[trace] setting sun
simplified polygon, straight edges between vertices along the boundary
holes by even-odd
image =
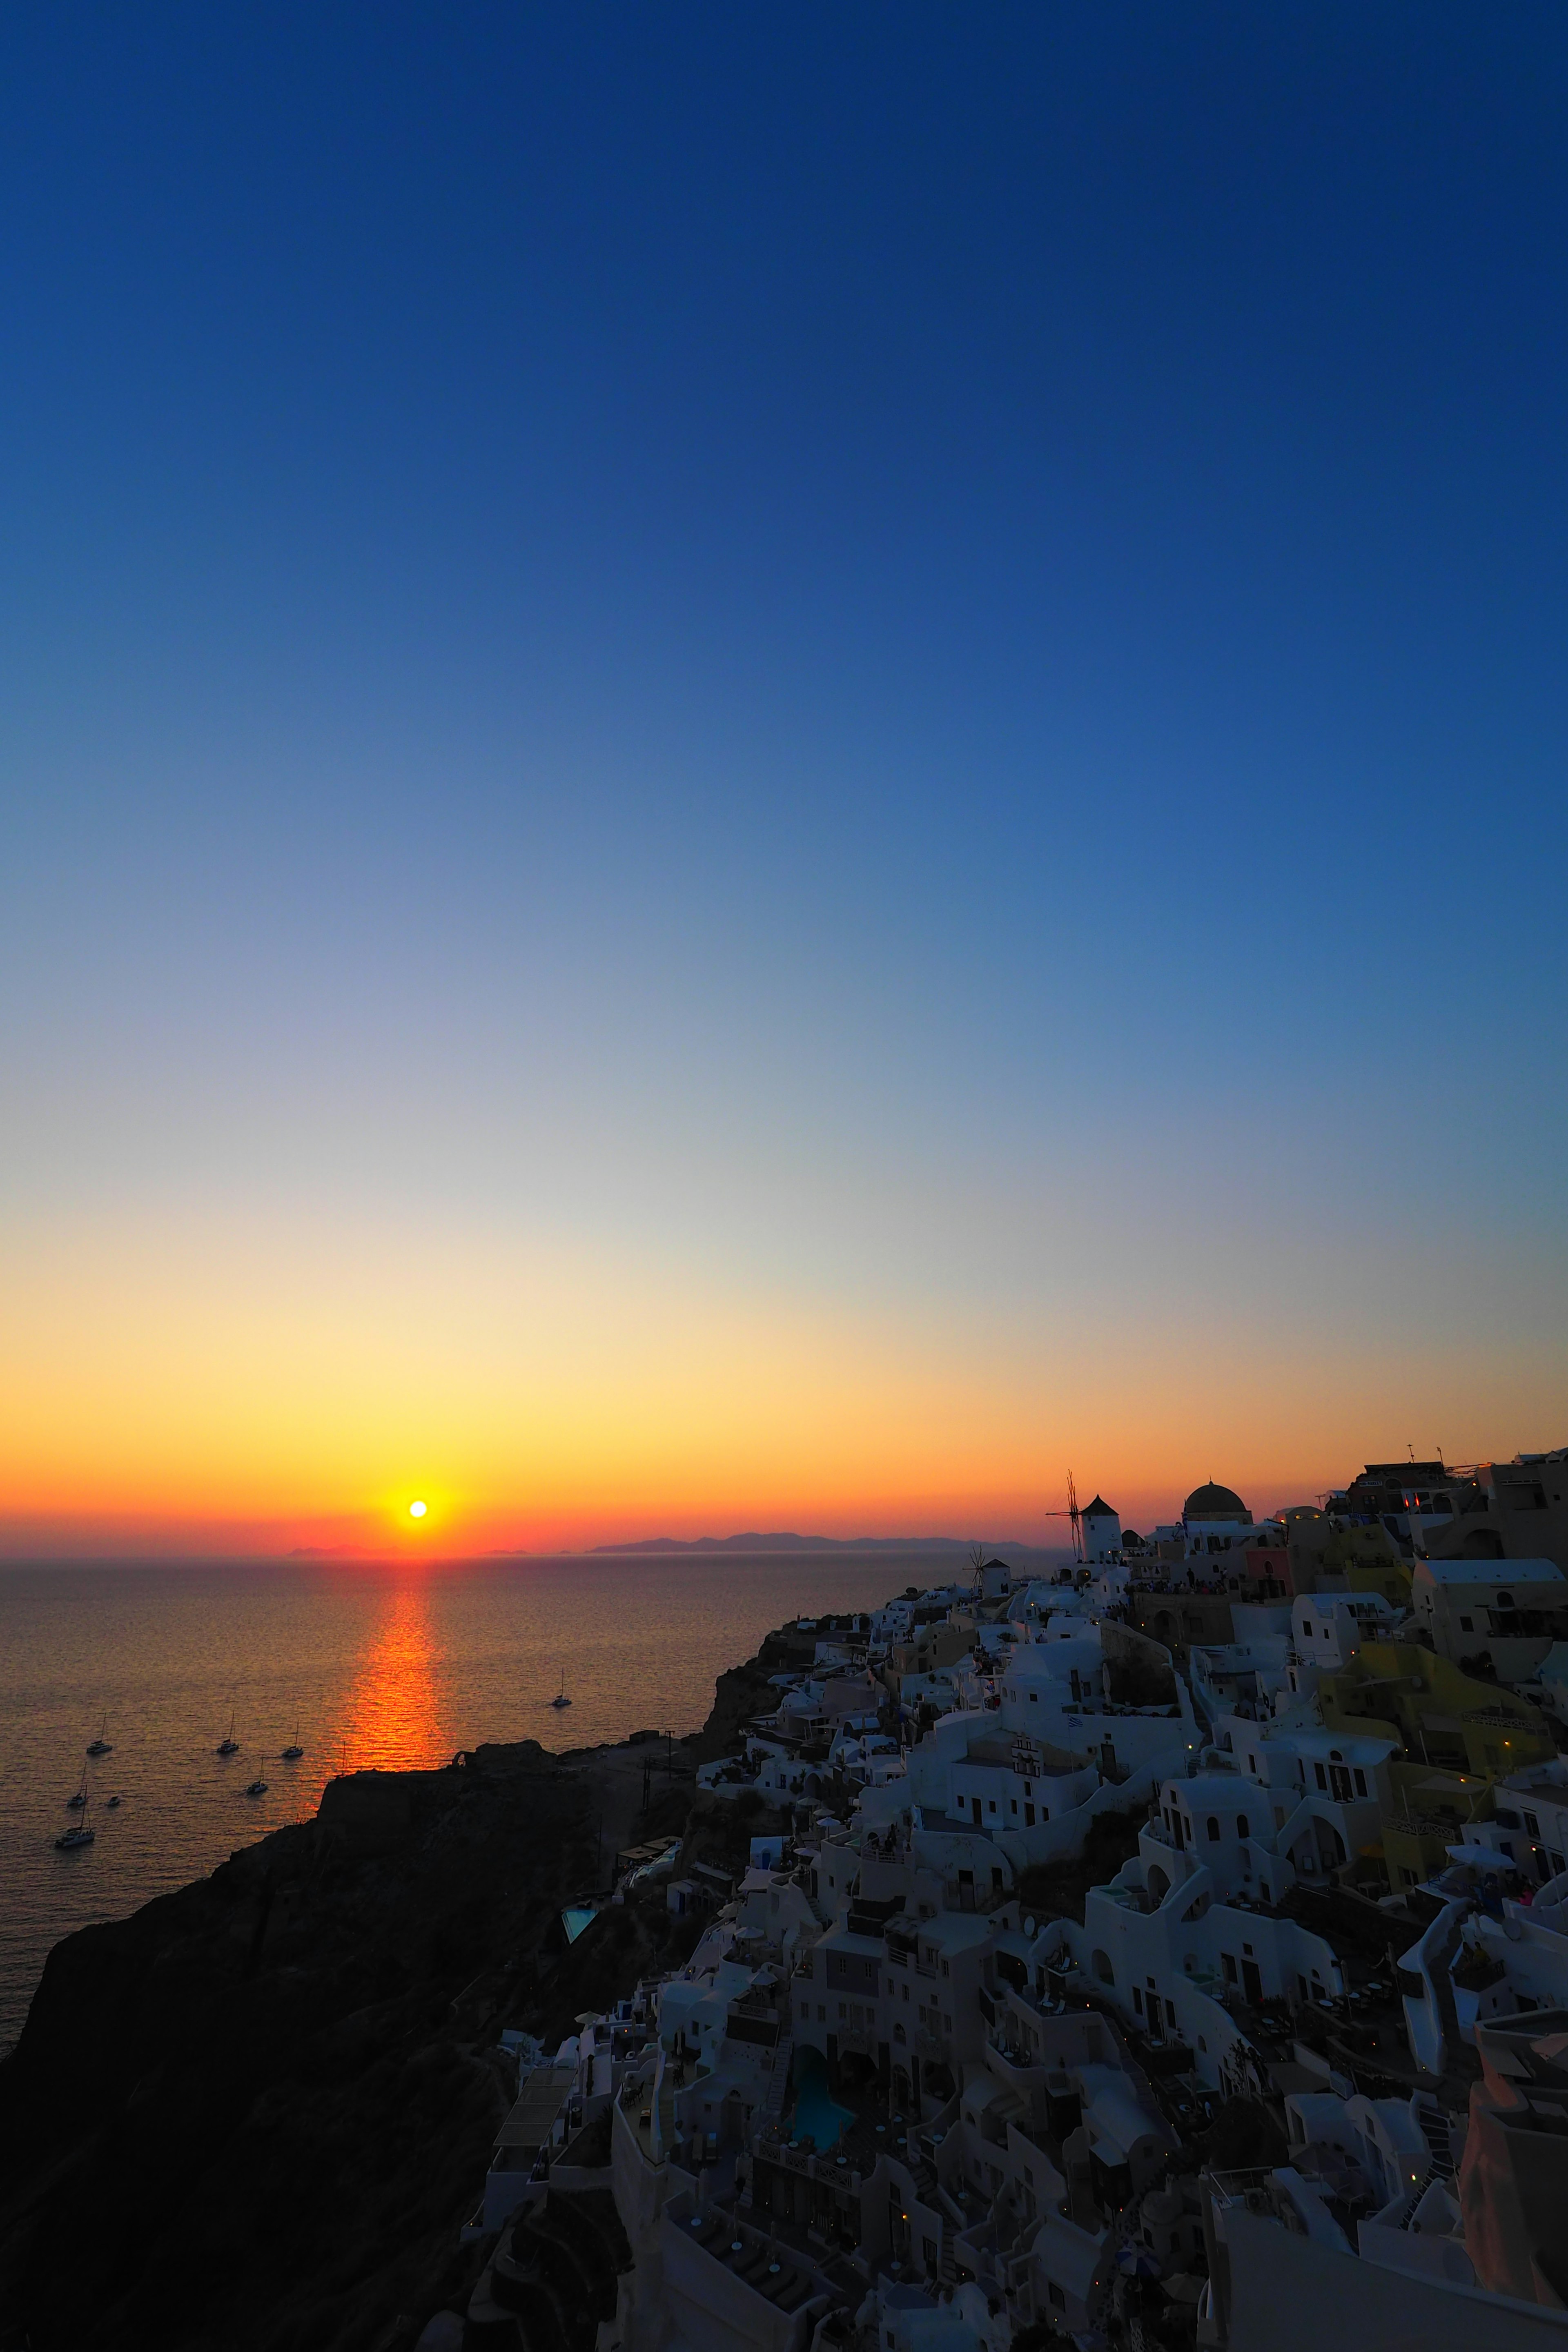
[[[422,1500],[416,1500],[409,1505],[409,1515],[416,1519],[423,1518],[426,1514],[427,1505]]]

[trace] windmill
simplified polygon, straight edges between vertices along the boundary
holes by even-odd
[[[1067,1479],[1068,1501],[1066,1509],[1047,1509],[1041,1516],[1068,1517],[1070,1522],[1075,1559],[1081,1563],[1084,1557],[1080,1508],[1078,1504],[1073,1476],[1069,1469]]]

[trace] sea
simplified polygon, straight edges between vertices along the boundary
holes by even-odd
[[[326,1780],[346,1769],[435,1767],[480,1742],[535,1738],[553,1752],[616,1741],[645,1727],[683,1734],[706,1719],[719,1673],[753,1654],[766,1631],[799,1615],[873,1608],[914,1582],[922,1588],[962,1572],[962,1553],[919,1551],[538,1556],[418,1563],[321,1560],[0,1565],[0,2053],[16,2038],[51,1946],[82,1925],[125,1916],[154,1895],[189,1883],[272,1829],[313,1816]],[[86,1770],[93,1843],[71,1853],[54,1847]],[[101,1735],[110,1752],[89,1764],[84,1750]],[[216,1754],[232,1724],[237,1754]],[[304,1757],[286,1763],[280,1751],[297,1739]]]

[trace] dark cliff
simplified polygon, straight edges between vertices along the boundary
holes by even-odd
[[[482,2256],[459,2244],[514,2085],[495,2048],[503,2024],[538,2032],[551,2047],[585,2004],[610,2000],[648,1969],[676,1964],[689,1936],[658,1903],[605,1911],[565,1957],[561,1904],[599,1882],[605,1782],[594,1751],[557,1759],[531,1743],[482,1748],[439,1772],[353,1775],[328,1786],[316,1821],[264,1838],[200,1882],[56,1946],[14,2053],[0,2068],[0,2352],[108,2352],[155,2344],[164,2352],[405,2352],[431,2311],[463,2300]],[[707,1727],[674,1750],[690,1764],[721,1749],[795,1647],[772,1635],[758,1658],[721,1677]],[[657,1780],[647,1830],[678,1833],[691,1810],[690,1789]],[[692,1841],[744,1830],[700,1801]]]
[[[538,2007],[557,1965],[560,1900],[594,1875],[590,1787],[531,1747],[509,1752],[510,1769],[355,1776],[328,1788],[317,1822],[275,1833],[197,1884],[56,1947],[13,2057],[0,2070],[0,2343],[49,2352],[69,2347],[349,2347],[413,2340],[396,2317],[438,2302],[510,2093],[489,2053],[500,2016]]]

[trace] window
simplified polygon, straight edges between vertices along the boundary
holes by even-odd
[[[1176,2009],[1173,2001],[1167,1998],[1165,2003],[1166,2017],[1169,2027],[1174,2031],[1177,2023]]]
[[[1236,1818],[1237,1835],[1244,1840],[1249,1838],[1250,1832],[1247,1814],[1238,1813]]]
[[[1459,1620],[1460,1629],[1468,1633],[1473,1631],[1473,1617],[1466,1614],[1461,1614]]]
[[[1238,1972],[1235,1957],[1223,1951],[1221,1955],[1224,1977],[1226,1983],[1235,1984],[1237,1980]]]
[[[1321,1761],[1317,1761],[1314,1766],[1316,1782],[1319,1789],[1326,1791],[1328,1785],[1327,1774],[1324,1764]]]
[[[1142,2016],[1143,2010],[1142,1996],[1141,1989],[1135,1986],[1132,1989],[1131,1998],[1135,2011]]]
[[[1047,2298],[1053,2307],[1059,2310],[1066,2310],[1066,2300],[1064,2291],[1058,2284],[1054,2281],[1047,2281]]]
[[[1365,1772],[1362,1768],[1353,1768],[1353,1777],[1357,1796],[1364,1798],[1367,1794],[1367,1785]]]
[[[1210,1816],[1207,1820],[1206,1826],[1207,1835],[1210,1842],[1218,1842],[1220,1838],[1220,1828],[1217,1817]]]
[[[1302,1630],[1304,1636],[1310,1636],[1312,1630],[1310,1621],[1304,1618],[1302,1622]]]

